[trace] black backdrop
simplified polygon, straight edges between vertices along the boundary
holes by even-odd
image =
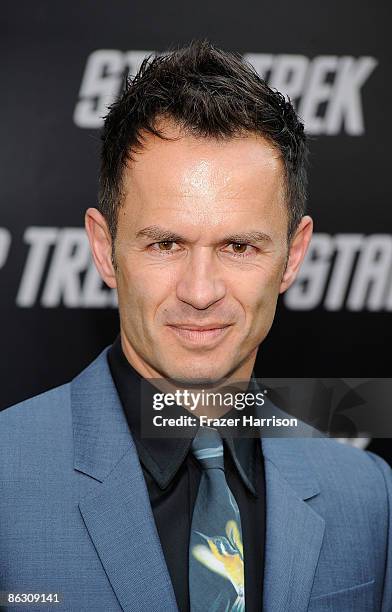
[[[1,384],[0,409],[68,380],[113,340],[119,328],[114,295],[102,287],[91,263],[83,228],[84,209],[96,203],[100,116],[119,88],[124,72],[134,72],[147,51],[159,51],[205,36],[218,45],[245,54],[269,82],[292,96],[312,138],[309,209],[315,221],[315,239],[299,280],[280,301],[273,329],[259,352],[256,370],[259,376],[390,377],[390,359],[392,295],[392,224],[389,143],[391,138],[390,23],[388,3],[360,1],[235,2],[228,0],[189,2],[160,2],[83,0],[77,3],[40,1],[1,3],[1,135],[0,172]],[[373,440],[370,447],[392,461],[392,440]]]

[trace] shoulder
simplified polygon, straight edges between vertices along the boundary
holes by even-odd
[[[14,425],[26,423],[33,424],[39,419],[41,425],[46,421],[48,422],[53,419],[59,411],[63,410],[65,405],[70,404],[70,383],[66,383],[62,385],[49,390],[8,407],[0,412],[1,431],[9,425]]]
[[[336,507],[336,503],[345,507],[356,506],[366,506],[374,509],[378,507],[385,510],[386,502],[391,503],[392,471],[390,467],[384,460],[372,453],[354,447],[348,444],[327,437],[298,437],[266,440],[264,446],[267,453],[267,458],[278,467],[286,478],[295,484],[299,482],[312,483],[312,491],[321,491],[321,496],[317,496],[315,503],[325,503],[328,508]]]
[[[39,456],[41,451],[49,447],[54,451],[66,440],[69,441],[72,430],[72,424],[70,394],[70,382],[57,387],[4,409],[0,413],[0,464],[16,464],[19,456],[19,462],[33,455]]]
[[[331,438],[320,438],[304,440],[304,449],[314,471],[320,476],[333,478],[338,480],[342,479],[352,478],[355,482],[364,484],[374,479],[383,480],[385,476],[390,476],[392,471],[389,465],[380,457],[371,452],[354,447],[347,443],[341,442]]]
[[[344,500],[351,505],[360,504],[372,508],[376,514],[389,508],[392,503],[392,469],[382,458],[371,452],[359,449],[333,439],[321,438],[305,441],[306,454],[316,478],[319,482],[322,491],[336,501]]]
[[[20,402],[0,411],[0,440],[2,436],[5,428],[19,426],[22,428],[30,427],[34,428],[46,426],[51,427],[55,424],[60,425],[62,420],[71,409],[71,393],[72,387],[77,387],[81,380],[84,386],[84,391],[89,388],[92,389],[102,380],[107,381],[110,375],[107,360],[107,353],[111,345],[109,345],[75,377],[70,381],[37,395]]]
[[[305,441],[305,451],[312,462],[312,466],[319,472],[340,472],[344,475],[348,475],[359,478],[364,477],[371,477],[386,472],[391,472],[391,468],[383,459],[371,452],[357,448],[347,443],[330,438],[319,438],[317,439],[310,439]]]

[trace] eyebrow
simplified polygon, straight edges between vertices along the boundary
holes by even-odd
[[[154,226],[149,226],[140,230],[136,234],[136,238],[146,238],[151,239],[157,241],[184,241],[183,237],[171,231],[156,225],[152,225]]]
[[[267,234],[263,232],[257,231],[247,232],[239,233],[227,236],[224,240],[225,242],[242,243],[249,242],[249,243],[253,242],[260,243],[271,242],[271,237]]]
[[[156,225],[152,225],[137,231],[136,238],[147,238],[156,241],[179,242],[186,242],[186,239],[170,230]],[[258,231],[252,231],[248,232],[244,232],[228,235],[221,240],[222,243],[266,243],[271,242],[271,237],[266,233]]]

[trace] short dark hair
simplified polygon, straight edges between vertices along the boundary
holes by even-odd
[[[142,148],[141,131],[147,131],[164,139],[163,133],[157,129],[157,119],[164,117],[170,117],[189,133],[198,137],[226,138],[245,133],[256,133],[266,138],[280,153],[285,168],[285,184],[288,208],[288,240],[292,236],[305,211],[307,178],[307,145],[303,126],[290,101],[277,91],[270,88],[250,64],[237,53],[221,50],[206,40],[191,42],[188,46],[157,56],[150,56],[144,59],[136,76],[126,78],[124,89],[116,102],[111,105],[103,126],[99,197],[99,209],[107,221],[113,244],[116,236],[118,212],[123,200],[122,180],[124,167],[134,151]]]

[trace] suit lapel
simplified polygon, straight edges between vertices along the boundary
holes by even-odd
[[[74,469],[91,477],[81,482],[82,491],[79,506],[85,525],[121,607],[126,612],[149,612],[165,610],[177,612],[175,597],[157,532],[140,463],[109,369],[105,349],[94,362],[72,381],[71,390],[74,439]]]
[[[285,612],[289,610],[304,612],[308,609],[309,601],[324,534],[324,519],[314,511],[306,501],[319,494],[319,486],[312,473],[310,459],[306,455],[306,446],[316,441],[308,438],[262,438],[262,446],[265,463],[266,493],[266,535],[264,589],[264,609],[268,612]]]

